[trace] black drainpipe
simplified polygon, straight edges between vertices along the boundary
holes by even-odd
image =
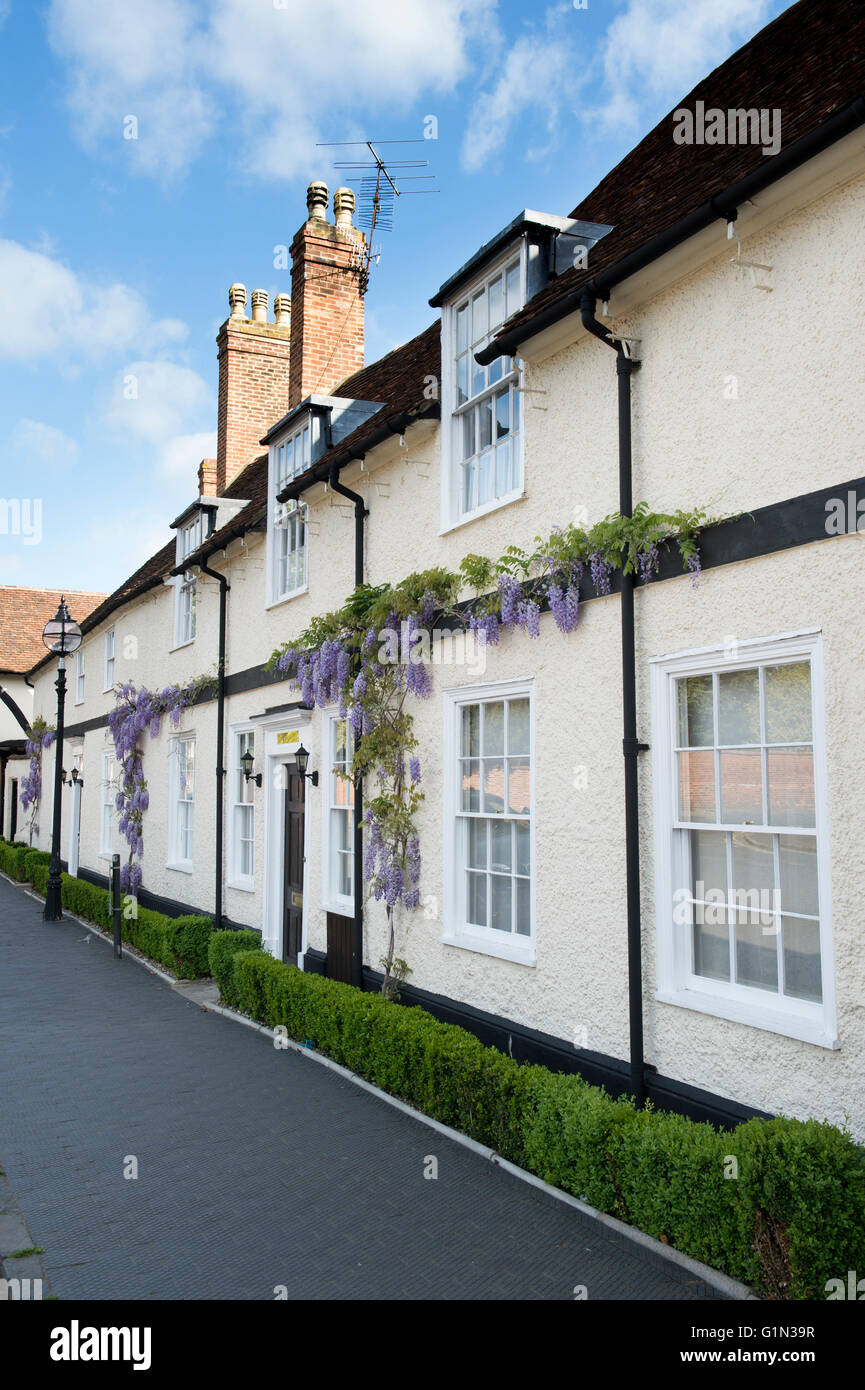
[[[362,989],[363,977],[363,784],[361,777],[355,780],[354,833],[354,913],[352,963],[352,984]],[[362,496],[346,487],[339,481],[338,468],[335,464],[330,469],[328,484],[335,491],[354,503],[355,511],[355,587],[360,586],[364,581],[364,520],[368,513]]]
[[[220,585],[218,651],[217,700],[217,745],[216,792],[215,859],[216,863],[214,921],[215,930],[222,930],[223,908],[223,852],[224,830],[223,824],[224,802],[224,779],[225,775],[224,756],[225,688],[227,593],[230,587],[225,575],[211,569],[204,561],[198,561],[199,572],[217,580]]]
[[[639,753],[649,747],[637,739],[634,598],[634,574],[623,574],[621,592],[623,745],[625,780],[625,824],[631,1091],[638,1106],[645,1102],[645,1083],[642,990],[638,770]],[[619,463],[619,510],[626,517],[632,516],[631,374],[641,366],[639,361],[628,357],[621,341],[612,338],[609,332],[595,317],[595,296],[587,289],[581,299],[581,317],[584,328],[617,352]]]

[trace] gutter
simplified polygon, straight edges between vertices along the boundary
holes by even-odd
[[[637,739],[634,595],[635,575],[622,573],[621,598],[622,701],[625,796],[625,829],[630,1063],[630,1089],[637,1105],[642,1106],[646,1098],[642,995],[642,957],[639,836],[638,755],[649,747]],[[628,356],[621,340],[617,339],[595,317],[596,300],[590,289],[584,288],[581,299],[581,320],[584,328],[617,353],[618,409],[619,507],[621,515],[630,517],[633,512],[632,483],[631,376],[641,363]]]
[[[865,100],[860,95],[822,124],[772,157],[766,157],[757,168],[627,255],[607,270],[603,271],[533,317],[494,340],[474,356],[483,366],[504,355],[516,357],[518,346],[573,313],[580,311],[584,292],[606,301],[613,288],[717,220],[735,221],[738,206],[819,154],[865,122]]]

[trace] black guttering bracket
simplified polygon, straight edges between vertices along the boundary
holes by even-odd
[[[578,287],[528,320],[489,344],[474,356],[483,366],[502,356],[518,356],[518,346],[580,309],[582,296],[586,290],[603,300],[608,298],[612,288],[717,220],[734,221],[739,205],[795,170],[865,123],[865,98],[859,95],[825,122],[774,156],[766,157],[756,169],[709,199],[696,209],[622,258],[619,262]]]
[[[288,484],[277,496],[276,500],[281,503],[296,500],[308,489],[317,483],[329,483],[332,469],[340,470],[352,462],[364,459],[368,451],[380,444],[394,434],[403,434],[408,427],[421,421],[440,418],[441,409],[439,401],[430,401],[415,412],[405,412],[389,417],[364,440],[362,445],[352,446],[343,450],[332,459],[326,459],[321,463],[312,467],[306,474]]]

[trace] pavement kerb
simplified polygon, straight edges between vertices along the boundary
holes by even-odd
[[[494,1150],[445,1125],[377,1087],[313,1048],[299,1043],[243,1014],[219,1004],[210,1003],[199,1006],[206,1010],[223,1016],[279,1042],[280,1050],[292,1050],[330,1069],[348,1081],[514,1176],[578,1211],[651,1253],[690,1272],[732,1300],[759,1301],[759,1297],[749,1287],[713,1268],[561,1190],[496,1154]],[[127,950],[125,958],[133,960],[172,986],[182,983],[142,957]],[[67,912],[63,916],[78,923],[109,945],[113,942],[92,923]],[[45,902],[42,897],[4,874],[0,875],[39,903]]]
[[[278,1038],[280,1050],[291,1049],[323,1065],[359,1087],[446,1137],[493,1163],[511,1175],[533,1186],[605,1226],[624,1239],[634,1243],[651,1253],[690,1272],[732,1300],[759,1301],[759,1296],[749,1287],[606,1213],[553,1186],[495,1153],[492,1149],[445,1125],[377,1087],[314,1049],[288,1038],[244,1015],[222,1005],[208,1004],[206,1009],[238,1022],[274,1040]]]

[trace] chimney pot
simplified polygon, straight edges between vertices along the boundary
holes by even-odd
[[[252,307],[252,320],[258,323],[267,322],[268,300],[268,296],[267,292],[261,289],[256,289],[252,291],[251,301]]]
[[[323,181],[313,181],[308,186],[307,195],[308,219],[319,218],[326,219],[326,213],[328,201],[328,187]]]
[[[334,194],[334,207],[336,227],[351,229],[353,215],[355,207],[355,194],[349,187],[339,187]]]
[[[288,294],[282,293],[276,295],[274,301],[275,321],[278,326],[288,326],[290,323],[291,303],[291,299]]]
[[[236,282],[230,286],[228,295],[230,308],[230,316],[245,318],[246,301],[247,295],[246,287],[242,283]]]

